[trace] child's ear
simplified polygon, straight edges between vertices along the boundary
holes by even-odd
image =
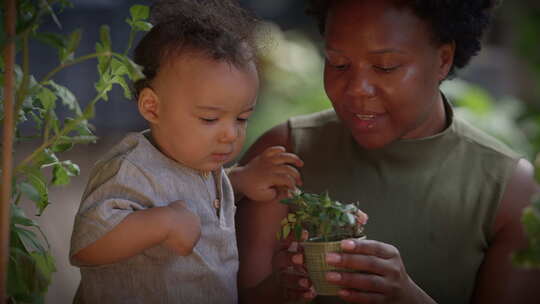
[[[158,97],[152,89],[147,87],[141,90],[139,94],[138,103],[138,108],[141,115],[149,122],[155,124],[159,121],[159,106],[160,102]]]

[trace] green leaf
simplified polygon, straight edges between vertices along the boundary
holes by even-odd
[[[52,256],[47,252],[35,252],[29,253],[15,247],[10,247],[10,253],[8,271],[8,295],[14,299],[16,303],[44,303],[44,297],[51,281],[51,273],[55,271]]]
[[[135,81],[143,77],[143,75],[139,66],[132,61],[132,60],[125,56],[122,56],[122,61],[123,61],[128,73],[127,74],[129,78],[131,81]]]
[[[112,59],[112,57],[110,54],[110,50],[105,48],[102,43],[96,43],[96,53],[105,54],[97,57],[98,61],[98,72],[101,77],[103,77],[108,74],[109,69],[110,67],[110,63]]]
[[[53,171],[52,184],[55,185],[65,185],[69,184],[70,180],[70,177],[67,170],[62,166],[62,165],[58,164],[53,166]]]
[[[113,58],[111,62],[111,68],[112,76],[119,76],[123,75],[127,73],[127,69],[122,61],[118,59],[114,58]]]
[[[12,204],[10,209],[11,217],[11,224],[14,225],[19,225],[31,227],[37,227],[38,225],[35,221],[29,218],[25,215],[24,210],[15,204]]]
[[[87,136],[74,136],[70,137],[66,136],[62,136],[58,141],[59,143],[63,143],[80,144],[95,143],[98,139],[98,137],[89,135]]]
[[[25,182],[21,182],[19,185],[19,187],[22,193],[28,198],[33,201],[37,202],[41,200],[41,197],[39,192],[32,184]]]
[[[299,241],[302,239],[302,233],[303,229],[299,222],[294,227],[295,239]]]
[[[282,226],[282,236],[284,239],[288,237],[291,231],[291,227],[290,224],[289,224]]]
[[[103,100],[107,101],[108,99],[108,93],[112,88],[112,83],[110,79],[106,79],[103,74],[101,79],[95,84],[96,90]],[[85,117],[89,118],[94,116],[93,111],[91,116],[85,116]]]
[[[121,86],[123,90],[124,96],[127,99],[131,99],[132,97],[132,93],[131,89],[123,77],[115,77],[114,79],[117,84]]]
[[[522,220],[523,226],[528,238],[528,248],[519,251],[513,255],[514,262],[523,267],[530,268],[540,268],[540,209],[536,206],[539,202],[539,197],[536,197],[532,205],[526,208],[523,213]]]
[[[344,216],[345,217],[344,219],[347,224],[351,226],[352,226],[356,224],[356,217],[350,213],[345,213]]]
[[[28,181],[33,187],[39,195],[33,199],[31,198],[36,204],[38,211],[37,215],[41,215],[44,209],[49,205],[48,196],[48,189],[47,189],[44,177],[38,169],[33,172],[26,172],[26,177]]]
[[[522,220],[526,233],[529,237],[531,242],[538,242],[538,246],[540,246],[540,212],[532,207],[526,207],[523,214]]]
[[[70,110],[74,111],[77,116],[82,114],[82,112],[78,102],[77,101],[76,97],[74,95],[70,90],[65,87],[58,84],[51,80],[46,83],[54,90],[56,94],[61,100],[63,104],[67,106]]]
[[[42,274],[44,279],[48,282],[47,285],[49,285],[52,278],[52,273],[56,271],[54,260],[52,256],[49,252],[32,252],[31,254],[32,256],[35,260],[37,268],[41,274]]]
[[[15,233],[20,240],[27,252],[38,251],[45,251],[45,248],[40,242],[37,235],[32,231],[25,228],[19,227],[12,227],[12,232]]]
[[[50,166],[59,162],[58,158],[56,156],[52,150],[48,149],[44,149],[41,153],[39,153],[34,162],[38,168],[41,168],[45,167]],[[34,174],[37,172],[33,172]]]
[[[138,5],[138,4],[130,7],[130,13],[132,20],[136,21],[141,20],[147,19],[149,16],[149,7],[144,5]]]
[[[59,50],[64,49],[67,47],[66,41],[62,35],[54,33],[50,33],[42,32],[40,33],[36,33],[33,35],[35,39],[43,43],[53,47]]]
[[[132,25],[133,30],[138,31],[142,31],[147,32],[145,31],[150,31],[152,28],[153,27],[151,23],[144,21],[134,21]]]
[[[62,164],[67,171],[70,176],[78,176],[80,173],[80,169],[78,165],[69,160],[65,160],[67,161],[63,161]]]
[[[295,221],[296,223],[296,218],[295,214],[291,213],[289,213],[287,217],[288,222],[294,223]]]
[[[535,178],[538,183],[540,183],[540,153],[538,153],[534,162],[535,170]],[[539,119],[538,124],[540,127],[540,121]]]
[[[104,50],[111,51],[111,47],[110,30],[108,26],[106,25],[102,25],[100,29],[100,40]]]
[[[60,143],[52,146],[52,151],[56,153],[59,153],[64,152],[69,150],[73,147],[73,143],[69,142],[65,143]]]
[[[61,24],[56,14],[52,8],[49,4],[48,1],[42,0],[43,5],[46,7],[51,16],[53,20],[60,29],[62,28]]]
[[[82,31],[81,29],[77,29],[71,33],[66,44],[66,47],[60,50],[59,55],[61,64],[70,61],[74,59],[74,54],[80,43],[80,42],[82,35]]]
[[[40,102],[42,106],[45,111],[49,111],[54,109],[55,107],[55,102],[57,98],[57,96],[49,89],[45,87],[41,87],[39,91],[36,96],[37,98]]]

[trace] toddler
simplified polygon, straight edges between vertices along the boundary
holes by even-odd
[[[277,189],[293,189],[300,181],[299,172],[293,167],[302,165],[301,159],[279,147],[271,147],[245,166],[232,169],[228,177],[222,166],[240,153],[245,135],[247,121],[255,106],[259,81],[255,59],[257,50],[254,40],[255,19],[231,1],[179,1],[170,9],[158,5],[155,9],[161,13],[154,26],[143,38],[135,49],[135,62],[142,67],[145,78],[135,84],[138,108],[150,127],[148,131],[128,135],[95,165],[76,216],[71,245],[70,260],[81,269],[81,282],[75,298],[75,303],[237,303],[237,286],[238,256],[234,223],[235,209],[233,189],[255,201],[275,200],[279,194]]]

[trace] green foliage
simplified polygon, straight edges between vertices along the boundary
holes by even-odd
[[[514,254],[513,259],[517,264],[527,268],[540,268],[540,195],[537,195],[533,200],[532,205],[526,208],[523,213],[522,219],[523,227],[528,239],[528,247]]]
[[[272,39],[265,42],[260,62],[263,82],[264,84],[260,89],[256,110],[250,119],[245,147],[249,147],[260,135],[270,128],[285,121],[292,116],[310,113],[332,107],[322,87],[323,59],[315,44],[301,33],[292,31],[283,32],[276,26],[268,25],[268,32]]]
[[[295,240],[301,240],[303,230],[307,230],[311,241],[327,242],[362,236],[363,226],[357,222],[357,217],[359,210],[355,204],[343,204],[330,198],[327,193],[320,195],[300,192],[295,194],[292,198],[281,200],[282,203],[288,205],[291,212],[281,222],[281,229],[277,235],[278,239],[287,238],[293,231]]]
[[[41,231],[37,223],[25,215],[20,205],[21,199],[33,202],[36,210],[36,215],[41,215],[50,204],[48,190],[49,186],[64,186],[69,184],[72,177],[79,175],[80,168],[73,161],[61,159],[61,155],[77,144],[94,142],[98,139],[93,134],[88,120],[93,117],[95,104],[99,101],[108,99],[108,94],[114,85],[119,85],[127,98],[132,97],[127,82],[134,81],[142,76],[138,68],[126,55],[131,47],[133,38],[137,32],[149,30],[151,26],[145,20],[148,16],[148,6],[134,5],[130,10],[131,15],[127,22],[131,26],[130,41],[123,54],[114,52],[108,26],[101,26],[100,39],[96,44],[96,52],[77,57],[77,50],[82,37],[82,30],[78,29],[65,36],[55,33],[39,32],[41,17],[48,14],[60,25],[56,12],[70,5],[69,1],[39,1],[23,0],[18,3],[17,12],[18,16],[16,41],[22,64],[15,67],[16,102],[15,107],[15,142],[30,141],[38,141],[39,146],[22,160],[14,169],[11,211],[10,244],[7,293],[12,303],[43,303],[45,294],[50,283],[55,266],[46,237]],[[84,110],[75,96],[67,87],[55,82],[53,78],[58,72],[70,66],[91,59],[96,59],[99,76],[95,86],[97,92],[95,97],[87,102]],[[35,39],[57,50],[59,65],[38,81],[32,74],[29,62],[29,39]],[[4,57],[0,61],[0,86],[3,88],[5,76]],[[57,113],[61,104],[70,111],[66,118],[60,119]],[[21,127],[25,124],[31,124],[32,134],[21,134]],[[2,48],[7,40],[2,26],[0,41]],[[3,120],[3,89],[0,94],[2,102],[0,116]]]
[[[454,109],[455,115],[462,118],[478,128],[495,137],[529,159],[532,159],[534,154],[534,148],[529,139],[530,134],[540,130],[539,126],[532,125],[525,131],[524,125],[530,122],[521,119],[526,110],[522,101],[509,97],[496,100],[484,89],[459,79],[454,80],[443,83],[441,89],[456,107]]]

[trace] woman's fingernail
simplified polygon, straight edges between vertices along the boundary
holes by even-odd
[[[342,296],[346,296],[345,297],[350,295],[350,292],[346,290],[339,290],[338,293],[338,295]]]
[[[288,250],[290,252],[298,252],[298,243],[294,241],[289,245]]]
[[[299,265],[303,264],[303,256],[300,254],[296,254],[292,256],[292,262]]]
[[[300,286],[305,288],[309,288],[309,283],[307,279],[304,278],[299,280],[299,284]]]
[[[342,249],[347,250],[353,250],[355,247],[355,243],[351,240],[343,240],[342,242],[341,240],[341,245]]]
[[[304,298],[306,299],[310,299],[308,300],[314,299],[316,295],[314,291],[309,291],[304,293]]]
[[[326,279],[330,281],[336,282],[341,280],[341,274],[336,272],[330,272],[326,273]]]
[[[333,253],[328,253],[326,256],[326,262],[329,263],[333,263],[333,264],[341,262],[341,256],[339,254]]]

